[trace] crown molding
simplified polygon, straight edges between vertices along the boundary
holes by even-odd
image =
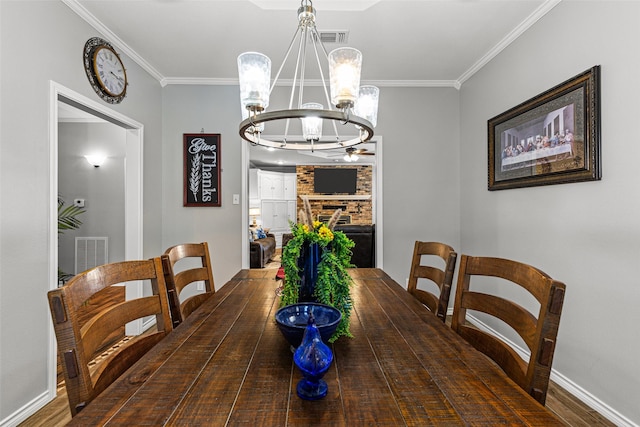
[[[450,87],[460,90],[463,84],[513,42],[528,29],[537,22],[563,0],[547,0],[488,52],[475,63],[456,80],[387,80],[363,81],[362,84],[370,84],[382,87]],[[238,78],[197,78],[165,77],[114,33],[102,23],[76,0],[60,0],[96,30],[111,43],[146,71],[164,87],[168,85],[238,85]],[[320,80],[307,80],[304,85],[313,86],[323,86]],[[287,79],[278,81],[278,86],[283,85],[291,86],[292,82]]]
[[[83,19],[122,53],[123,53],[147,72],[154,78],[161,83],[164,78],[158,71],[114,33],[101,22],[92,14],[75,0],[60,0],[79,16]]]
[[[323,11],[363,11],[368,9],[380,1],[381,0],[325,0],[322,7]],[[291,0],[248,0],[252,3],[263,10],[291,10]]]
[[[360,84],[374,85],[380,87],[452,87],[460,90],[460,82],[453,80],[363,80]],[[237,86],[239,83],[237,78],[190,78],[171,77],[163,78],[160,83],[163,87],[167,85],[210,85],[214,86],[219,85],[225,86],[232,85]],[[305,86],[310,87],[322,87],[322,80],[305,80]],[[291,86],[293,83],[293,79],[279,79],[276,86]]]
[[[474,64],[464,73],[457,80],[460,86],[488,63],[501,52],[523,34],[527,30],[544,16],[558,4],[563,0],[547,0],[508,34],[495,46]]]

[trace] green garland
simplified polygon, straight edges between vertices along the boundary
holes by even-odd
[[[342,232],[330,230],[325,224],[315,221],[312,229],[306,224],[291,224],[293,237],[283,249],[282,260],[285,276],[281,298],[281,306],[297,303],[299,298],[300,278],[301,269],[297,265],[303,246],[312,243],[318,243],[321,251],[321,258],[318,264],[318,275],[314,295],[318,302],[335,307],[342,313],[342,319],[336,331],[328,342],[334,342],[341,336],[352,337],[349,326],[352,303],[350,292],[352,280],[348,273],[347,269],[353,267],[351,263],[351,250],[356,244]]]

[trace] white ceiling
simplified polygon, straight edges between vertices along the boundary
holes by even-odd
[[[458,88],[472,74],[556,5],[559,0],[317,0],[312,3],[317,10],[316,25],[319,31],[346,30],[350,33],[347,45],[359,49],[363,54],[362,84],[375,84],[379,86],[445,86]],[[296,29],[299,0],[62,0],[73,10],[95,28],[100,35],[154,76],[162,84],[237,84],[237,56],[244,51],[258,51],[272,58],[274,75],[282,60]],[[338,45],[326,45],[328,51]]]

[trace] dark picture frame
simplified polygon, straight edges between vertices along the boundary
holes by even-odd
[[[499,115],[488,120],[488,190],[496,190],[597,180],[601,180],[600,141],[600,66],[596,66],[542,93]]]
[[[221,207],[221,134],[214,134],[194,133],[192,134],[183,134],[183,206],[187,207],[206,206]]]

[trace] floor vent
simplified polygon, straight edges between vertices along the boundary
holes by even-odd
[[[108,237],[75,237],[75,274],[77,274],[108,262]]]

